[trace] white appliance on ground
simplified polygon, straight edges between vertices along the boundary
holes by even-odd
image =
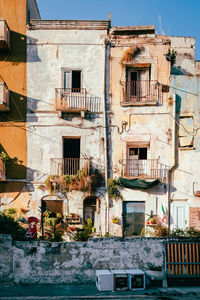
[[[114,277],[112,272],[108,270],[96,270],[96,286],[99,291],[113,291],[114,283],[113,279]]]
[[[127,290],[128,288],[128,277],[127,273],[123,270],[111,270],[112,274],[113,274],[114,286],[113,290],[118,291],[123,290]]]
[[[139,269],[133,269],[127,270],[129,269],[125,270],[125,271],[128,276],[128,288],[131,290],[144,290],[146,286],[145,276],[145,272]]]

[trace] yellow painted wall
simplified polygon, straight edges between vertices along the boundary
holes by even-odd
[[[10,92],[10,112],[0,112],[0,152],[5,151],[9,156],[11,158],[10,163],[7,169],[6,178],[19,179],[26,178],[26,99],[26,0],[0,0],[0,18],[5,18],[11,31],[10,36],[10,41],[11,47],[10,52],[0,52],[0,75],[6,83]]]

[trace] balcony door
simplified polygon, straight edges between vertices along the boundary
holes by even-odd
[[[76,175],[78,171],[80,168],[80,138],[64,138],[63,141],[63,150],[64,168],[64,174],[69,175]]]
[[[131,146],[129,145],[127,148],[127,156],[126,173],[127,177],[145,177],[146,172],[147,160],[147,148],[145,147],[140,147],[142,148]]]
[[[127,73],[127,95],[128,99],[127,100],[131,102],[131,101],[135,102],[136,101],[140,101],[144,100],[144,99],[148,93],[149,87],[149,68],[128,68]]]

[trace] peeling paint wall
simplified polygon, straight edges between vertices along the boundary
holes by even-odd
[[[27,121],[28,131],[27,135],[28,143],[27,151],[28,153],[28,160],[27,177],[30,182],[31,194],[30,211],[40,217],[41,198],[50,193],[38,190],[38,186],[45,181],[50,172],[50,159],[55,158],[63,158],[63,138],[80,138],[80,157],[90,157],[94,166],[98,169],[105,170],[105,144],[104,113],[105,92],[104,88],[105,78],[105,48],[104,41],[107,33],[106,30],[83,30],[65,28],[61,30],[56,30],[50,25],[51,29],[47,30],[29,30],[27,41],[27,62],[28,108]],[[80,114],[68,113],[59,114],[56,110],[55,104],[56,102],[56,88],[63,88],[63,76],[62,72],[63,68],[70,70],[81,70],[81,88],[86,88],[88,97],[92,97],[97,98],[101,105],[100,113],[86,113],[84,118]],[[63,196],[64,202],[69,204],[64,205],[64,216],[71,212],[77,213],[83,218],[83,201],[89,194],[74,191]],[[105,188],[102,192],[101,190],[96,192],[105,194]],[[105,220],[105,216],[101,218]]]
[[[110,48],[110,89],[107,90],[107,100],[110,105],[111,112],[108,116],[108,121],[111,126],[109,134],[109,144],[110,176],[116,178],[122,176],[122,166],[126,165],[126,161],[128,157],[127,150],[128,145],[134,145],[131,147],[147,147],[147,159],[159,159],[160,163],[166,166],[170,166],[172,162],[172,158],[171,154],[173,149],[171,141],[172,119],[170,115],[172,112],[172,108],[168,91],[162,93],[160,101],[157,105],[137,105],[137,101],[134,105],[123,105],[123,91],[124,87],[127,83],[127,76],[128,68],[136,66],[136,70],[140,70],[144,66],[148,65],[148,74],[146,79],[150,82],[158,82],[163,85],[169,85],[170,65],[166,59],[166,55],[170,48],[170,42],[167,38],[148,33],[143,35],[128,36],[110,36],[111,43]],[[167,195],[165,182],[147,190],[131,189],[121,187],[120,190],[123,197],[123,201],[130,201],[134,202],[141,201],[145,202],[145,221],[153,214],[157,214],[163,219],[163,214],[162,207],[167,211]],[[110,231],[114,234],[122,235],[123,215],[123,203],[120,204],[113,200],[110,210],[110,215],[121,218],[119,224],[110,224]],[[128,49],[136,49],[136,47],[142,50],[130,60],[122,65],[122,60]],[[145,78],[140,77],[141,81]]]
[[[177,127],[177,162],[178,164],[176,170],[174,171],[172,185],[173,185],[172,198],[171,196],[172,202],[172,218],[171,222],[173,227],[177,227],[176,218],[177,220],[177,210],[182,207],[184,208],[184,221],[182,226],[186,227],[191,226],[200,227],[200,221],[197,214],[194,212],[200,210],[200,203],[199,198],[195,193],[200,190],[199,174],[200,160],[200,134],[199,130],[200,118],[199,111],[200,113],[200,105],[199,107],[200,100],[199,95],[200,85],[199,76],[172,75],[170,83],[170,94],[175,93],[176,97]]]
[[[89,282],[94,283],[95,279],[95,270],[100,269],[147,269],[148,265],[152,265],[164,267],[164,248],[163,246],[164,240],[160,239],[143,238],[125,239],[115,238],[93,239],[83,243],[79,242],[73,243],[59,243],[37,242],[14,242],[13,247],[11,244],[5,246],[4,236],[0,234],[0,239],[4,244],[0,243],[1,250],[0,259],[4,256],[6,251],[13,253],[13,260],[5,266],[10,268],[8,271],[4,270],[1,274],[2,277],[9,273],[10,283],[13,275],[13,281],[18,284],[21,283],[33,284],[38,283],[50,283],[48,284],[64,283],[68,284],[73,283],[84,283]]]

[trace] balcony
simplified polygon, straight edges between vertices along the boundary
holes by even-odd
[[[85,177],[86,176],[89,175],[90,167],[90,161],[89,159],[81,158],[52,158],[50,164],[50,174],[53,175],[59,176],[66,175],[76,175],[80,172],[78,171],[84,172]]]
[[[6,20],[2,19],[0,19],[0,49],[3,50],[8,50],[10,47],[10,30],[7,24]]]
[[[158,179],[163,182],[165,182],[167,177],[167,170],[168,170],[166,166],[160,163],[159,163],[158,159],[145,159],[141,160],[133,159],[127,159],[119,162],[122,164],[122,177],[130,178],[151,179]]]
[[[6,172],[5,165],[5,161],[4,163],[1,157],[0,160],[0,181],[2,181],[6,180],[6,177],[5,172]]]
[[[124,88],[123,91],[123,98],[121,102],[121,106],[130,106],[149,105],[157,105],[158,103],[162,103],[162,85],[157,82],[158,81],[142,80],[137,80],[135,81],[131,81],[126,83]]]
[[[5,83],[0,82],[0,111],[5,112],[9,111],[9,92],[8,88]]]
[[[88,94],[86,89],[84,88],[80,89],[70,88],[56,88],[56,98],[55,107],[56,111],[76,113],[84,112],[99,113],[102,111],[101,108],[101,98],[93,96]]]

